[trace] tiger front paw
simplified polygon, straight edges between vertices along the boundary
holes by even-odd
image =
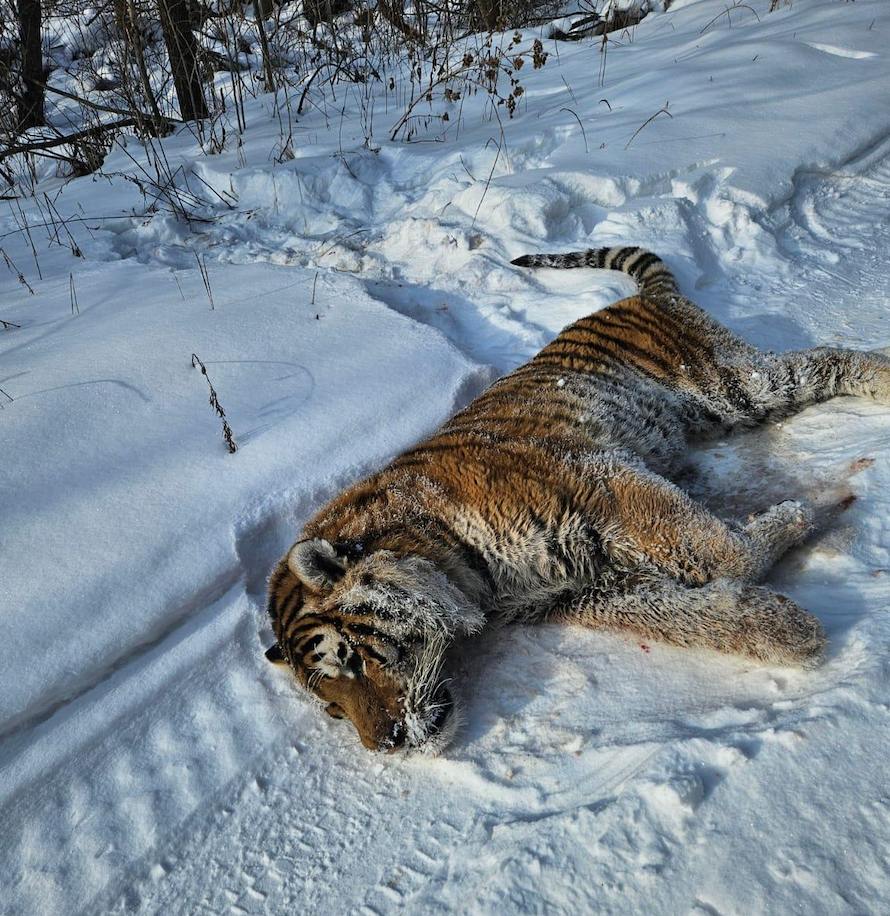
[[[761,514],[756,516],[749,522],[748,529],[750,533],[765,536],[770,543],[780,542],[789,545],[797,543],[805,538],[815,529],[815,513],[813,508],[797,500],[790,499],[774,505]]]
[[[742,618],[747,625],[748,640],[745,648],[750,656],[764,662],[811,668],[817,666],[824,658],[827,642],[826,634],[819,620],[785,596],[757,587],[746,590],[741,602]]]

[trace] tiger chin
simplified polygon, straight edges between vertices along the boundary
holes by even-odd
[[[862,396],[890,405],[890,361],[883,353],[821,348],[774,355],[749,345],[682,296],[670,271],[656,255],[635,247],[518,257],[517,267],[594,268],[624,271],[636,280],[640,292],[572,324],[525,365],[501,379],[429,437],[319,510],[270,576],[268,610],[277,643],[265,653],[271,661],[289,666],[301,686],[333,717],[351,720],[363,745],[374,751],[440,753],[454,737],[461,719],[457,690],[448,669],[449,650],[496,623],[562,621],[685,647],[731,653],[765,664],[815,666],[823,656],[827,640],[818,619],[761,582],[777,559],[807,538],[817,525],[815,509],[789,499],[744,520],[728,523],[712,514],[678,486],[690,443],[755,425],[838,395]]]

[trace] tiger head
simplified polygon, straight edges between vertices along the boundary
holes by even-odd
[[[386,549],[365,554],[360,543],[332,543],[320,537],[297,541],[270,577],[268,608],[278,643],[266,653],[269,660],[290,665],[302,687],[315,697],[332,717],[351,719],[365,748],[390,752],[414,749],[437,754],[451,741],[459,721],[455,698],[442,673],[446,651],[457,638],[477,632],[485,622],[481,611],[432,561],[418,556],[400,556]]]

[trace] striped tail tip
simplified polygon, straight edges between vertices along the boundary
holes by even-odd
[[[528,267],[534,265],[535,256],[527,254],[513,259],[510,263],[515,266]]]

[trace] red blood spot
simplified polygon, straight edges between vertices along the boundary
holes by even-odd
[[[874,465],[875,459],[870,457],[861,457],[850,463],[849,470],[849,474],[856,474]]]
[[[644,644],[640,644],[640,648],[641,648],[643,652],[648,653],[646,654],[650,653],[650,648],[648,645]]]

